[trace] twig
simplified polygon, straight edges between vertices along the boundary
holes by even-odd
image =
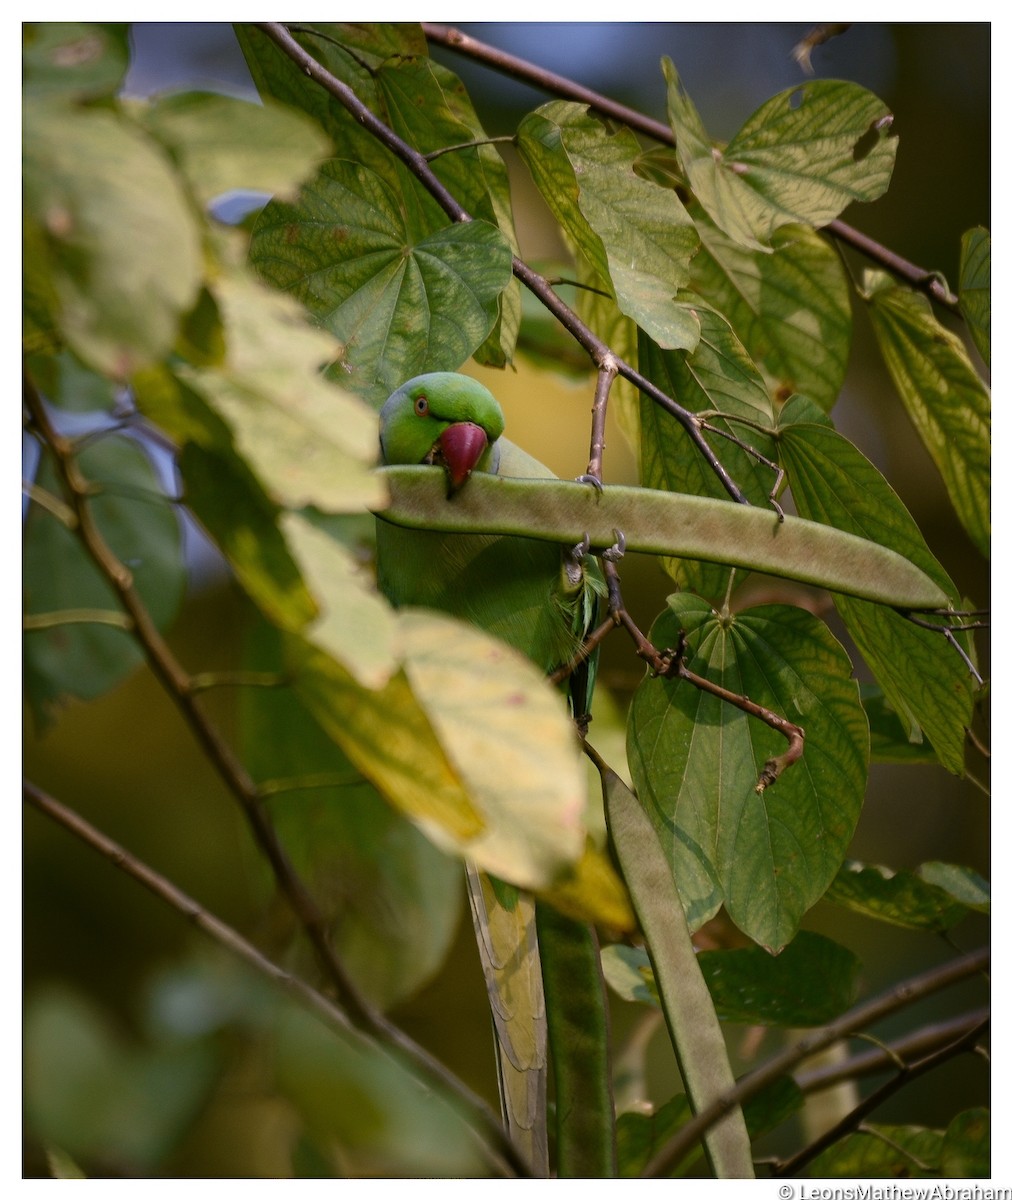
[[[774,1178],[795,1175],[826,1149],[856,1129],[866,1117],[900,1089],[919,1077],[929,1072],[955,1056],[972,1049],[988,1027],[990,1018],[986,1018],[971,1027],[942,1048],[911,1064],[905,1064],[896,1075],[865,1098],[832,1127],[789,1159],[775,1167],[772,1172]]]
[[[784,737],[789,745],[783,754],[766,760],[754,789],[760,794],[777,781],[782,772],[802,758],[806,734],[803,728],[746,696],[729,690],[690,670],[685,664],[686,638],[682,631],[677,648],[658,650],[642,632],[626,609],[622,599],[619,578],[614,563],[605,561],[603,565],[609,588],[609,599],[613,621],[623,627],[633,640],[637,655],[649,664],[654,674],[666,678],[680,678],[699,690],[704,691],[758,719]]]
[[[733,1089],[683,1125],[654,1157],[643,1173],[643,1177],[663,1177],[695,1146],[701,1135],[733,1105],[743,1103],[757,1095],[773,1081],[791,1072],[796,1065],[816,1053],[905,1006],[985,970],[990,962],[990,948],[982,948],[905,981],[882,995],[855,1008],[837,1020],[803,1037],[738,1081]]]
[[[990,621],[976,621],[967,623],[937,622],[926,620],[911,611],[903,611],[904,617],[913,624],[933,632],[942,632],[946,639],[959,655],[970,673],[976,680],[979,685],[983,686],[984,681],[966,650],[959,643],[955,634],[962,631],[989,627]],[[964,614],[953,613],[946,615],[959,616]]]
[[[933,1023],[875,1049],[856,1054],[841,1062],[835,1062],[794,1074],[795,1083],[803,1093],[810,1093],[833,1087],[842,1082],[863,1078],[893,1068],[905,1061],[934,1051],[948,1044],[968,1030],[977,1026],[989,1016],[988,1008],[980,1008],[949,1020]]]
[[[353,1022],[344,1010],[321,992],[267,958],[251,943],[163,876],[80,816],[28,780],[23,780],[24,798],[37,809],[72,833],[170,906],[222,947],[290,994],[329,1027],[368,1046],[375,1045],[373,1039]],[[477,1139],[491,1166],[501,1172],[512,1173],[512,1148],[494,1117],[481,1100],[458,1082],[451,1091],[476,1114],[481,1114],[485,1137]],[[382,1050],[410,1068],[424,1065],[406,1037],[396,1047],[380,1044]],[[429,1057],[418,1047],[423,1058]],[[426,1086],[416,1077],[419,1086]]]
[[[190,677],[166,644],[134,586],[132,574],[111,550],[91,515],[89,483],[81,474],[73,455],[73,445],[55,431],[39,396],[26,375],[25,402],[39,436],[47,443],[77,519],[79,536],[91,558],[112,587],[133,624],[135,636],[154,675],[170,695],[206,755],[242,809],[255,840],[270,865],[276,881],[309,938],[325,977],[334,987],[352,1022],[386,1046],[404,1052],[435,1087],[457,1096],[474,1114],[478,1125],[515,1172],[524,1176],[529,1172],[489,1109],[474,1097],[462,1082],[376,1009],[357,989],[331,945],[324,916],[292,865],[263,806],[258,787],[198,704]]]
[[[599,366],[592,413],[590,453],[587,470],[587,475],[600,484],[602,480],[606,417],[610,390],[617,373],[617,363],[609,359]]]
[[[680,405],[613,352],[554,291],[546,279],[518,258],[513,257],[512,273],[536,296],[583,348],[599,370],[612,361],[618,372],[673,416],[682,426],[730,496],[738,503],[748,504],[747,498],[720,462],[702,432],[697,415]],[[434,173],[425,158],[387,126],[355,95],[354,91],[328,71],[292,37],[284,25],[274,22],[262,22],[257,25],[295,64],[339,102],[375,137],[404,163],[426,188],[452,220],[460,223],[472,221],[472,217],[445,187]]]
[[[298,999],[331,1027],[344,1034],[360,1035],[344,1011],[329,998],[269,959],[235,930],[217,917],[163,876],[69,808],[28,780],[23,780],[23,797],[35,808],[69,831],[178,912],[213,940]]]
[[[445,154],[487,145],[502,144],[508,143],[514,145],[516,138],[510,135],[504,135],[473,140],[444,147],[428,152],[424,156],[427,162],[431,162]]]
[[[57,519],[67,528],[73,530],[76,526],[76,520],[73,510],[59,498],[32,481],[23,480],[22,487],[23,493],[28,496],[30,500],[38,505]]]
[[[675,146],[675,137],[669,126],[570,80],[484,43],[451,26],[423,22],[422,27],[427,39],[457,51],[491,68],[523,81],[546,92],[585,104],[600,114],[621,123],[653,140],[669,146]],[[925,292],[940,304],[953,311],[958,311],[958,301],[936,274],[917,266],[840,220],[833,220],[824,227],[827,232],[917,289]]]

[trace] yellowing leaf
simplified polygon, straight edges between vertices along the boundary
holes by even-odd
[[[538,891],[538,898],[546,901],[563,914],[577,920],[600,925],[615,935],[635,931],[637,924],[631,901],[622,879],[615,870],[608,856],[589,841],[582,856],[572,869],[551,885]]]
[[[321,614],[303,633],[312,643],[338,659],[364,687],[377,688],[386,684],[397,665],[396,647],[397,635],[395,614],[387,602],[376,590],[371,577],[361,567],[347,548],[297,514],[289,513],[282,518],[281,527],[305,581],[317,602]]]
[[[396,807],[417,823],[439,847],[458,853],[484,830],[485,822],[472,803],[458,772],[445,754],[426,715],[416,699],[403,672],[396,673],[381,690],[363,689],[340,663],[304,639],[294,635],[286,638],[286,655],[295,675],[294,691],[328,734],[341,748],[354,766]]]
[[[583,854],[585,834],[586,776],[572,725],[563,700],[526,658],[468,625],[428,611],[406,609],[401,616],[405,675],[486,824],[481,834],[466,846],[466,853],[479,867],[518,886],[535,889],[547,884]]]

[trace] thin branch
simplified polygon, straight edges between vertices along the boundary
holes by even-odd
[[[586,104],[603,116],[619,122],[661,144],[675,146],[675,137],[669,126],[570,80],[484,43],[451,26],[423,22],[422,27],[428,40],[459,52],[492,68],[548,93]],[[958,301],[935,272],[924,270],[841,221],[835,219],[824,227],[826,231],[915,288],[925,292],[940,304],[953,311],[958,311]]]
[[[23,780],[23,793],[26,801],[84,842],[179,913],[223,948],[288,993],[330,1028],[367,1046],[376,1046],[374,1040],[353,1022],[345,1011],[322,993],[269,959],[251,943],[163,876],[76,813],[29,781]],[[478,1143],[490,1165],[499,1172],[512,1174],[512,1148],[494,1117],[481,1100],[459,1084],[451,1089],[456,1098],[464,1101],[473,1112],[482,1115],[486,1140],[478,1136]],[[406,1041],[396,1047],[380,1044],[380,1049],[409,1068],[420,1066],[417,1056],[410,1052]],[[415,1076],[419,1086],[426,1086]],[[466,1120],[468,1115],[457,1112]]]
[[[826,1149],[856,1129],[866,1117],[899,1090],[917,1078],[935,1069],[955,1056],[972,1050],[989,1026],[989,1018],[985,1018],[971,1027],[946,1045],[912,1064],[905,1064],[896,1075],[865,1098],[832,1127],[789,1159],[775,1167],[772,1173],[774,1177],[792,1176],[804,1168]]]
[[[794,1074],[795,1083],[803,1093],[810,1093],[833,1087],[842,1082],[864,1078],[891,1069],[904,1062],[934,1051],[948,1044],[968,1030],[977,1026],[989,1016],[989,1011],[985,1006],[945,1021],[935,1022],[883,1045],[879,1048],[852,1055],[843,1062],[834,1062]]]
[[[551,287],[568,286],[594,293],[608,299],[614,299],[612,292],[604,288],[598,287],[577,279],[572,279],[565,276],[554,276],[545,278]]]
[[[966,623],[954,623],[950,621],[934,622],[924,619],[911,611],[904,611],[903,616],[913,624],[933,632],[941,632],[963,661],[967,669],[981,687],[984,681],[966,650],[959,643],[955,635],[966,630],[989,627],[990,621],[977,621]],[[957,616],[962,614],[952,613],[946,615]],[[941,613],[945,610],[935,610]]]
[[[29,480],[22,480],[22,491],[32,501],[48,512],[58,520],[67,528],[71,530],[76,529],[76,519],[73,509],[52,493]]]
[[[325,977],[335,988],[353,1023],[385,1046],[404,1052],[435,1087],[457,1096],[475,1116],[476,1123],[517,1174],[530,1173],[490,1110],[456,1077],[375,1008],[358,990],[331,946],[325,918],[292,865],[263,806],[259,789],[223,738],[198,705],[189,676],[165,642],[135,588],[132,574],[113,552],[95,523],[90,504],[90,486],[75,463],[72,444],[55,431],[39,396],[26,375],[24,386],[25,402],[37,432],[50,449],[77,518],[80,539],[91,558],[112,587],[134,626],[134,633],[152,671],[176,705],[205,754],[244,813],[256,843],[268,861],[276,881],[309,938]]]
[[[515,144],[516,138],[510,135],[505,135],[472,140],[444,147],[428,152],[424,156],[427,162],[431,162],[445,154],[487,145],[504,144]]]
[[[686,639],[683,632],[674,653],[668,650],[661,652],[664,657],[671,656],[670,665],[660,673],[668,677],[674,675],[687,681],[699,690],[708,692],[723,701],[758,719],[783,736],[788,741],[788,748],[783,754],[766,759],[754,790],[761,794],[778,779],[781,773],[803,757],[806,733],[802,727],[745,696],[733,692],[693,672],[685,666]]]
[[[603,474],[603,454],[605,447],[605,430],[609,393],[617,373],[617,364],[609,358],[599,367],[592,412],[590,452],[587,470],[587,475],[601,485]]]
[[[23,780],[23,794],[27,802],[66,829],[179,913],[218,944],[305,1004],[329,1026],[343,1033],[361,1037],[345,1012],[329,998],[269,959],[231,927],[219,919],[174,884],[94,826],[73,810],[64,805],[29,780]]]
[[[785,521],[785,513],[777,498],[786,475],[785,468],[763,454],[753,446],[740,438],[729,429],[724,429],[704,417],[701,421],[701,427],[730,441],[774,473],[774,480],[767,495],[767,500],[777,513],[781,522]]]
[[[748,500],[714,453],[702,432],[696,415],[680,405],[613,352],[554,291],[546,279],[518,258],[513,257],[513,273],[544,305],[585,350],[598,369],[613,361],[618,372],[673,416],[682,426],[730,496],[738,503],[747,504]],[[261,22],[257,26],[302,70],[340,103],[375,137],[404,163],[426,188],[451,219],[457,222],[470,222],[472,218],[435,175],[424,156],[399,137],[365,106],[350,88],[328,71],[292,37],[284,25],[274,22]]]
[[[699,690],[704,691],[756,718],[784,737],[789,745],[783,754],[766,759],[754,790],[761,794],[767,787],[772,786],[784,771],[802,758],[806,735],[803,728],[744,695],[735,693],[692,671],[685,665],[686,637],[682,631],[677,648],[658,650],[640,630],[624,605],[618,573],[614,563],[605,561],[603,567],[609,587],[609,603],[613,622],[622,626],[632,639],[638,656],[648,663],[654,674],[666,678],[680,678]]]
[[[982,947],[957,959],[944,963],[898,985],[882,995],[856,1007],[839,1019],[803,1037],[738,1081],[734,1087],[680,1128],[653,1158],[643,1173],[643,1177],[664,1177],[688,1153],[694,1148],[703,1132],[735,1105],[744,1103],[758,1094],[773,1081],[792,1072],[799,1063],[859,1030],[875,1023],[890,1014],[935,992],[985,971],[990,961],[990,948]]]

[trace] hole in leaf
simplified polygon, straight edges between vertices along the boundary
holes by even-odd
[[[854,144],[852,155],[854,162],[861,162],[869,155],[878,143],[882,134],[879,123],[875,121]]]
[[[788,100],[788,104],[791,109],[799,109],[805,99],[806,87],[800,86],[790,93]]]

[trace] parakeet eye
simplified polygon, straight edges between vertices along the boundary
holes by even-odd
[[[421,395],[415,399],[414,408],[416,415],[425,416],[428,414],[429,406],[427,396]]]

